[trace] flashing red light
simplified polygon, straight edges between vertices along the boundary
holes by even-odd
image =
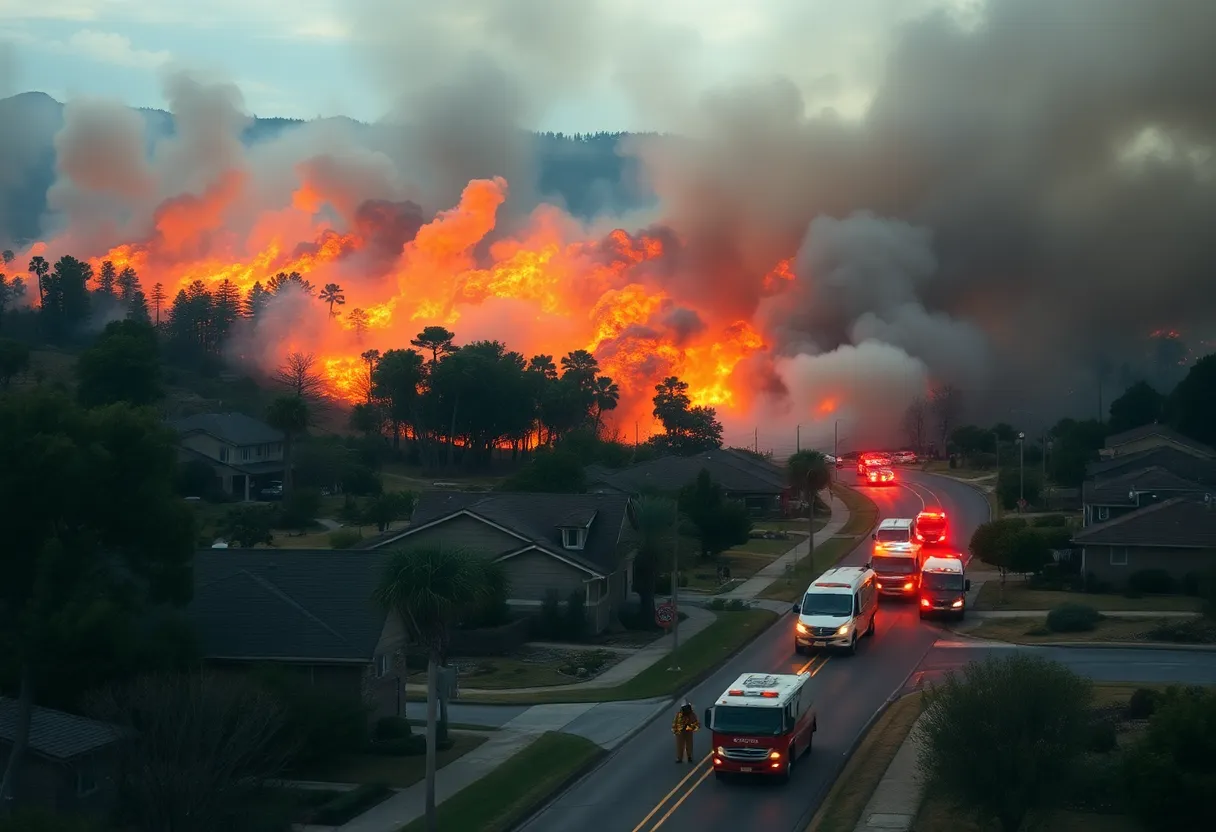
[[[740,696],[744,695],[744,691],[741,689],[733,689],[729,691],[729,695],[734,696]]]
[[[921,597],[920,602],[921,606],[927,608],[931,606],[931,601],[927,598]]]
[[[775,691],[763,691],[760,695],[764,698],[778,698],[778,693]]]

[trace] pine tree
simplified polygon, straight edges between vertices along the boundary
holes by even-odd
[[[162,283],[158,282],[154,284],[150,297],[155,313],[155,324],[159,327],[161,323],[161,313],[167,297]]]
[[[264,310],[272,294],[258,280],[251,288],[244,299],[243,309],[245,316],[254,320],[258,319]]]
[[[240,291],[237,286],[226,278],[217,287],[213,295],[213,321],[216,332],[216,339],[221,343],[226,340],[234,324],[241,316],[241,310],[242,300]]]
[[[101,294],[113,297],[115,294],[117,271],[113,262],[109,260],[106,260],[101,263],[101,268],[97,275],[97,291]]]
[[[118,290],[118,296],[125,307],[129,309],[134,302],[135,294],[141,288],[137,274],[134,269],[128,266],[122,269],[118,274],[115,282]]]

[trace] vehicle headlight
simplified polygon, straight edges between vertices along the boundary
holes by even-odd
[[[952,608],[961,608],[964,602],[961,598],[955,600],[952,604]]]
[[[801,634],[805,634],[809,632],[809,628],[800,621],[796,623],[796,631]]]
[[[851,627],[851,624],[844,624],[836,631],[838,635],[847,635]]]

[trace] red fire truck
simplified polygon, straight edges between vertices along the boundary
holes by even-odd
[[[712,732],[714,772],[719,779],[729,773],[772,774],[787,782],[798,757],[810,751],[813,735],[817,728],[817,718],[808,684],[810,672],[797,675],[785,674],[750,673],[741,676],[706,710],[704,724]]]

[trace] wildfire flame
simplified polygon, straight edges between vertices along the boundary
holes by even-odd
[[[381,230],[371,221],[338,228],[321,214],[336,201],[298,169],[303,180],[284,207],[263,215],[247,230],[234,231],[226,219],[249,185],[241,174],[224,175],[202,194],[173,197],[158,206],[147,238],[118,245],[89,261],[97,273],[104,261],[136,271],[145,294],[161,283],[166,308],[176,294],[198,280],[212,291],[226,280],[244,294],[282,272],[297,272],[317,288],[331,282],[341,285],[345,299],[330,318],[324,302],[315,304],[324,314],[317,332],[304,320],[260,359],[279,361],[291,350],[314,352],[330,394],[356,402],[366,393],[367,364],[360,356],[366,349],[404,348],[424,325],[441,324],[456,330],[459,342],[494,337],[526,355],[545,353],[558,357],[579,347],[593,353],[622,390],[622,418],[648,417],[653,385],[669,374],[686,380],[693,404],[731,408],[746,405],[746,388],[733,376],[742,359],[766,348],[765,340],[747,320],[708,320],[697,332],[676,333],[663,319],[677,304],[662,288],[655,266],[678,241],[615,230],[600,238],[590,237],[559,209],[542,204],[521,232],[486,243],[496,229],[497,213],[508,197],[507,182],[500,178],[471,181],[455,206],[439,212],[377,267],[364,258]],[[788,260],[778,263],[764,279],[766,293],[780,292],[795,279]],[[513,301],[508,329],[494,329],[500,303]],[[34,247],[63,254],[53,242]],[[831,400],[818,410],[830,414],[837,404]],[[518,318],[521,307],[531,318]]]

